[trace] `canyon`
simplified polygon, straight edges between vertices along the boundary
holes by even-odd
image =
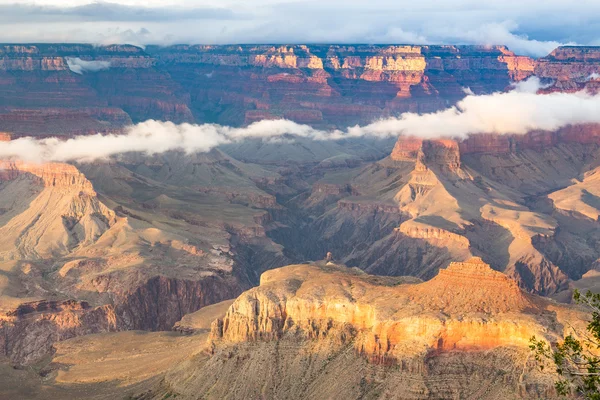
[[[0,383],[13,398],[110,398],[227,397],[294,397],[344,394],[347,398],[553,398],[552,374],[538,371],[526,348],[532,334],[556,342],[581,313],[568,303],[574,288],[594,287],[600,255],[600,202],[597,181],[600,156],[600,126],[585,124],[518,135],[476,134],[464,139],[364,138],[324,141],[292,137],[274,141],[255,139],[227,144],[205,153],[192,154],[176,151],[154,154],[128,153],[92,162],[38,164],[9,159],[0,162],[0,368],[8,378]],[[444,110],[466,96],[467,88],[476,95],[511,90],[511,84],[537,75],[545,85],[541,92],[597,91],[600,48],[565,46],[538,60],[516,55],[503,46],[258,45],[137,47],[46,44],[0,46],[0,139],[4,142],[25,136],[69,138],[79,134],[120,133],[130,124],[148,119],[241,126],[263,119],[285,118],[321,129],[343,128],[409,112]],[[108,63],[100,70],[74,72],[69,59]],[[149,369],[144,371],[127,348],[140,348]]]

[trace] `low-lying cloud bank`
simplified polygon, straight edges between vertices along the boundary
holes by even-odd
[[[86,61],[81,59],[77,57],[67,57],[66,60],[69,69],[73,72],[81,75],[87,72],[98,72],[104,70],[109,70],[111,63],[108,61]]]
[[[16,158],[31,162],[68,161],[78,161],[82,162],[108,158],[121,153],[138,152],[153,154],[179,149],[188,153],[206,152],[220,145],[250,139],[274,140],[296,136],[316,140],[335,140],[365,137],[383,138],[402,135],[412,135],[424,138],[448,137],[462,138],[481,133],[512,134],[524,134],[532,130],[545,130],[552,131],[571,124],[600,123],[600,95],[593,95],[585,92],[536,94],[542,86],[536,77],[516,85],[511,92],[476,96],[469,94],[455,106],[439,112],[424,114],[406,113],[397,118],[384,119],[364,126],[357,126],[342,130],[323,131],[287,120],[263,120],[242,128],[235,128],[213,124],[178,124],[151,120],[129,127],[124,134],[79,136],[66,140],[52,138],[40,140],[28,137],[6,142],[0,142],[0,158]]]

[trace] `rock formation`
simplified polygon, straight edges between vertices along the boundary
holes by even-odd
[[[452,260],[466,260],[475,254],[516,279],[521,287],[536,293],[552,294],[568,288],[569,280],[577,280],[594,266],[600,255],[596,249],[598,204],[594,187],[599,147],[598,125],[568,126],[555,132],[534,131],[524,135],[474,135],[464,140],[399,138],[388,158],[344,173],[334,167],[312,184],[312,191],[297,207],[303,207],[311,218],[289,219],[276,218],[267,234],[297,255],[297,261],[323,258],[327,251],[333,251],[343,263],[359,267],[370,273],[389,275],[414,275],[424,279],[432,278],[438,269]],[[286,224],[277,226],[278,219]]]
[[[533,73],[533,61],[525,57],[518,57],[504,47],[450,46],[260,46],[175,46],[168,48],[149,47],[147,51],[156,56],[175,79],[186,87],[194,87],[196,95],[191,102],[203,102],[197,109],[204,109],[205,115],[216,116],[219,123],[234,125],[263,118],[283,117],[317,126],[345,126],[405,111],[432,111],[445,107],[446,100],[455,101],[464,96],[462,87],[470,87],[477,92],[503,90],[510,80],[524,79]],[[217,98],[221,101],[219,107],[210,106]]]
[[[193,120],[192,114],[178,86],[163,72],[156,68],[157,61],[138,47],[125,45],[117,46],[104,46],[57,44],[42,45],[5,45],[0,47],[0,130],[9,131],[18,136],[65,136],[103,132],[113,132],[134,120],[138,121],[151,118],[183,122]],[[69,57],[109,63],[110,68],[104,71],[76,73],[70,70],[67,61]],[[24,79],[28,82],[26,91],[21,86]]]
[[[0,181],[5,182],[13,181],[22,177],[26,178],[30,176],[41,185],[46,188],[84,193],[90,195],[95,196],[96,194],[90,181],[72,165],[59,163],[34,164],[17,161],[2,161],[0,164]]]
[[[575,46],[562,46],[552,51],[548,56],[538,59],[534,69],[534,73],[541,78],[553,79],[556,83],[548,90],[575,91],[587,88],[593,91],[597,89],[597,83],[591,77],[600,70],[600,49],[597,47]]]
[[[404,278],[375,277],[333,264],[293,265],[263,273],[259,287],[249,290],[236,299],[224,317],[213,321],[210,342],[211,355],[194,357],[171,371],[163,382],[146,394],[144,398],[158,398],[168,393],[185,399],[195,396],[218,397],[227,391],[250,398],[259,392],[268,397],[294,398],[301,393],[304,398],[318,398],[317,393],[342,393],[350,399],[365,396],[397,398],[497,398],[499,393],[508,398],[557,398],[551,385],[552,373],[540,373],[535,364],[527,361],[529,339],[533,334],[553,341],[564,334],[559,324],[576,318],[576,312],[520,291],[516,283],[476,258],[462,263],[452,263],[431,281],[422,283]]]
[[[536,327],[536,315],[541,315],[543,309],[550,306],[540,298],[534,298],[522,292],[516,283],[502,273],[493,270],[478,257],[464,262],[451,264],[430,281],[420,284],[374,287],[362,280],[360,275],[344,277],[339,270],[323,271],[297,266],[263,273],[260,287],[245,293],[234,302],[224,318],[213,323],[212,340],[230,342],[279,339],[289,332],[301,332],[309,338],[336,337],[343,341],[356,337],[354,343],[355,349],[369,357],[383,361],[389,358],[400,359],[433,350],[481,350],[504,346],[520,346],[526,348],[531,335],[540,335],[544,328]],[[454,320],[460,314],[462,318]]]

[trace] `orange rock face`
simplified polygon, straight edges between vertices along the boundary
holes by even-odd
[[[493,270],[477,256],[465,262],[453,262],[445,269],[441,269],[438,275],[431,280],[422,285],[417,285],[409,290],[414,299],[428,304],[432,309],[439,309],[451,313],[483,312],[492,314],[496,313],[521,312],[538,308],[531,296],[522,292],[515,281],[511,279],[503,273]]]
[[[395,285],[380,278],[356,275],[349,270],[330,264],[318,266],[290,266],[262,274],[260,286],[244,293],[234,302],[223,319],[215,321],[212,328],[213,344],[277,339],[289,332],[300,332],[313,339],[334,338],[342,342],[353,340],[356,351],[376,361],[387,362],[433,351],[480,350],[506,346],[527,347],[532,335],[562,335],[561,331],[540,333],[545,330],[536,319],[550,305],[545,300],[522,292],[514,281],[503,274],[493,270],[477,257],[466,262],[452,263],[432,280],[424,283]]]
[[[453,247],[468,249],[470,244],[468,239],[465,237],[443,229],[434,227],[418,227],[402,224],[399,228],[395,228],[395,231],[411,238],[441,240],[451,243]]]
[[[534,74],[536,64],[536,60],[531,59],[530,57],[522,56],[517,56],[513,54],[507,54],[500,57],[500,60],[506,63],[511,79],[515,81],[520,81],[526,79]]]
[[[422,163],[424,165],[434,166],[449,171],[456,171],[460,169],[460,157],[459,144],[457,141],[449,139],[431,139],[425,140],[414,137],[408,137],[400,136],[390,156],[393,161],[410,161]]]

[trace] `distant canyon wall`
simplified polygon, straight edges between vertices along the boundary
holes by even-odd
[[[464,88],[470,88],[475,94],[506,90],[511,82],[523,80],[533,75],[557,81],[552,90],[576,90],[597,85],[594,73],[600,72],[600,47],[563,47],[538,60],[516,55],[503,46],[451,46],[295,45],[291,46],[255,45],[194,46],[184,45],[165,47],[150,46],[145,49],[126,45],[96,47],[89,45],[48,44],[44,45],[0,45],[0,130],[14,135],[66,136],[96,132],[118,131],[124,125],[149,118],[179,122],[210,122],[238,126],[264,119],[285,118],[323,128],[344,127],[406,112],[429,112],[445,108],[465,96]],[[95,70],[87,64],[78,73],[68,62],[74,59],[86,63],[102,63],[102,69]]]

